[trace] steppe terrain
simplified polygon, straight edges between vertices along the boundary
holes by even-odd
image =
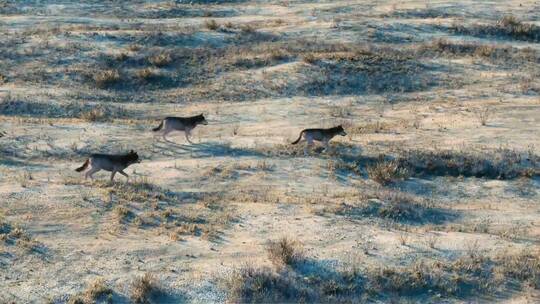
[[[0,0],[0,303],[202,303],[243,302],[448,303],[540,303],[540,1],[393,1],[389,0],[279,1],[205,0],[181,1],[20,1]],[[122,153],[134,149],[143,161],[128,167],[129,181],[119,174],[113,183],[102,170],[93,182],[75,171],[91,153]],[[203,113],[210,124],[196,128],[191,146],[180,132],[165,141],[151,131],[166,116],[188,116]],[[349,135],[332,140],[330,152],[317,147],[306,156],[301,145],[289,145],[305,127],[330,127],[341,123]]]

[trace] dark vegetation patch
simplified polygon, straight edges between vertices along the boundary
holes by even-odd
[[[354,266],[341,269],[326,266],[320,261],[309,259],[292,267],[274,269],[245,266],[238,269],[225,279],[224,285],[229,294],[229,301],[247,303],[274,302],[333,302],[390,301],[395,298],[414,300],[421,299],[436,303],[440,301],[440,297],[464,300],[476,298],[480,295],[495,294],[502,297],[510,291],[527,287],[539,290],[540,260],[537,252],[525,251],[510,253],[506,252],[492,256],[483,255],[478,252],[472,252],[455,260],[444,260],[440,261],[424,260],[402,266],[370,266],[362,270]]]
[[[435,41],[421,45],[419,49],[419,53],[424,56],[432,56],[443,55],[456,57],[467,56],[484,58],[503,63],[536,63],[540,62],[540,57],[537,51],[531,48],[524,48],[520,49],[507,46],[499,46],[492,44],[486,44],[470,42],[454,42],[443,39],[437,39]]]
[[[525,23],[510,15],[511,16],[506,16],[494,23],[488,24],[478,24],[468,25],[454,24],[448,29],[457,34],[468,35],[480,37],[492,37],[517,40],[533,42],[540,42],[540,27],[532,23]]]
[[[427,199],[414,196],[403,192],[382,189],[369,193],[365,193],[358,201],[344,202],[338,205],[322,209],[322,214],[330,213],[340,215],[347,218],[360,220],[373,217],[411,225],[434,224],[440,224],[454,219],[459,215],[454,212],[437,207],[433,202]]]
[[[44,69],[21,70],[14,67],[30,63],[29,56],[16,56],[17,60],[9,61],[7,72],[10,79],[47,84],[65,84],[70,79],[74,85],[85,83],[91,87],[119,93],[135,90],[178,88],[187,89],[179,98],[185,101],[194,101],[211,98],[234,101],[299,95],[366,94],[388,92],[411,92],[425,90],[439,83],[435,72],[439,67],[417,61],[414,55],[389,47],[385,48],[369,47],[358,44],[330,43],[283,37],[256,29],[256,24],[231,25],[208,21],[206,26],[223,32],[223,37],[214,37],[203,43],[195,32],[148,31],[144,36],[133,34],[123,34],[117,37],[102,37],[126,45],[126,51],[116,54],[99,54],[83,61],[78,57],[70,54],[71,50],[51,45],[41,45],[32,57],[32,62],[40,62]],[[236,71],[259,69],[300,60],[304,63],[293,68],[264,74],[263,80],[227,73]],[[298,80],[289,81],[292,72],[299,75]],[[50,55],[52,48],[60,48],[52,53],[56,54],[53,61]],[[183,42],[175,41],[177,35]],[[175,47],[187,44],[191,47]],[[185,38],[192,42],[186,44]]]
[[[443,18],[461,17],[464,14],[461,12],[459,13],[455,12],[450,8],[427,8],[425,9],[398,10],[395,10],[390,13],[383,14],[383,17],[392,18],[417,19]]]
[[[417,150],[401,151],[397,159],[401,167],[408,168],[411,175],[418,176],[434,175],[443,176],[459,176],[498,179],[512,179],[522,177],[533,177],[540,174],[540,157],[532,152],[523,153],[513,150],[501,149],[496,151],[455,151],[451,150],[423,151]]]
[[[363,50],[359,49],[352,52],[325,54],[316,54],[313,59],[308,60],[309,66],[300,70],[303,74],[312,75],[308,81],[301,85],[299,89],[309,95],[346,94],[357,94],[391,92],[411,92],[424,90],[438,83],[435,75],[430,73],[435,71],[436,67],[427,65],[420,62],[415,58],[405,53],[392,49]]]
[[[382,160],[372,165],[368,165],[366,169],[369,177],[371,179],[382,185],[387,185],[392,183],[398,180],[406,179],[409,175],[408,170],[404,167],[398,162],[394,160],[384,161],[386,160]]]
[[[267,245],[267,251],[269,259],[278,267],[285,266],[289,266],[294,265],[303,261],[304,257],[303,249],[300,244],[296,240],[285,237],[278,240],[273,241],[269,241]]]
[[[167,7],[130,13],[127,14],[132,18],[148,18],[152,19],[171,18],[179,18],[214,17],[220,18],[227,17],[233,17],[238,15],[238,11],[234,9],[220,8],[199,8],[191,6],[171,6]],[[198,1],[190,1],[192,4]],[[217,4],[216,2],[211,4]]]
[[[25,249],[28,253],[37,253],[41,254],[45,253],[46,249],[44,245],[32,239],[31,235],[27,231],[21,227],[14,225],[8,221],[0,213],[0,245],[11,246],[15,246],[19,248]]]
[[[142,276],[134,279],[131,285],[130,298],[133,303],[139,304],[150,303],[154,301],[165,293],[159,281],[155,277],[155,276],[149,273],[147,273]]]
[[[37,118],[78,118],[90,121],[109,121],[118,118],[133,118],[137,116],[137,113],[127,110],[121,106],[101,104],[93,104],[78,102],[62,103],[58,103],[50,101],[46,103],[44,102],[31,101],[26,98],[16,97],[7,94],[0,102],[0,114],[8,116],[19,116]]]
[[[394,153],[375,156],[363,154],[356,146],[343,143],[332,143],[330,152],[319,154],[321,158],[330,156],[336,161],[335,165],[337,169],[350,171],[358,174],[365,175],[383,185],[389,185],[410,177],[449,176],[458,176],[494,179],[514,179],[522,177],[531,178],[540,175],[540,156],[533,151],[520,151],[507,149],[487,150],[480,151],[476,150],[436,150],[432,151],[422,150],[403,150],[399,149]],[[303,156],[303,145],[278,144],[271,147],[260,148],[261,153],[268,156]]]
[[[101,278],[98,278],[93,281],[87,286],[85,290],[77,294],[71,296],[67,302],[69,304],[76,304],[99,303],[108,303],[112,302],[112,297],[114,292],[109,286],[105,280]]]
[[[133,226],[143,229],[159,229],[159,232],[167,235],[174,241],[182,240],[182,236],[190,235],[197,236],[216,242],[220,239],[221,231],[234,221],[232,209],[223,204],[223,196],[201,193],[177,193],[150,183],[143,179],[131,178],[129,183],[122,182],[94,181],[90,186],[100,189],[105,211],[111,211],[120,227],[127,226]],[[87,185],[85,181],[70,179],[63,182],[67,185]]]

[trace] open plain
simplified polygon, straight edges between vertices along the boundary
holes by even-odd
[[[280,1],[205,0],[179,1],[6,1],[0,1],[0,303],[188,303],[259,302],[390,303],[540,303],[540,1],[392,1],[388,0]],[[93,153],[123,153],[135,149],[143,160],[125,169],[131,179],[118,175],[112,183],[107,172],[98,172],[93,181],[74,171]],[[152,131],[165,116],[189,116],[203,113],[209,124],[196,127],[190,145],[181,133],[172,133],[167,141]],[[334,137],[327,152],[317,145],[304,156],[303,144],[291,145],[303,128],[329,128],[341,123],[348,135]]]

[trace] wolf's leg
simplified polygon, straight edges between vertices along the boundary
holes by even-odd
[[[325,141],[324,142],[324,148],[323,152],[329,152],[329,141],[327,140]]]
[[[169,141],[166,137],[166,135],[170,133],[171,132],[173,131],[170,129],[165,129],[163,132],[162,136],[165,141]]]
[[[113,170],[110,178],[110,181],[113,181],[114,177],[116,173],[117,172]]]
[[[118,171],[118,172],[127,178],[127,180],[129,180],[129,176],[122,170]]]
[[[304,155],[307,156],[308,154],[308,150],[312,147],[313,143],[313,139],[310,137],[306,137],[307,144],[306,145],[304,149]]]
[[[185,136],[187,141],[191,144],[193,144],[189,138],[190,134],[190,130],[188,129],[186,129],[185,132]]]
[[[85,180],[88,176],[89,177],[93,180],[93,174],[101,170],[93,167],[85,173]]]

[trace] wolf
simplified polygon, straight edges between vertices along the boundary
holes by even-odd
[[[329,141],[337,135],[346,136],[347,134],[343,128],[342,125],[338,125],[338,126],[326,129],[305,129],[301,131],[299,136],[297,140],[291,143],[294,145],[298,143],[302,140],[302,136],[307,141],[307,145],[304,149],[304,155],[307,155],[308,148],[312,146],[314,141],[318,141],[323,142],[325,147],[324,151],[327,151],[329,148]]]
[[[132,150],[129,153],[120,155],[96,154],[92,154],[84,163],[81,167],[74,170],[80,172],[87,169],[90,165],[90,169],[85,173],[85,180],[89,177],[93,180],[93,174],[101,170],[111,171],[112,173],[110,179],[113,182],[114,177],[117,172],[125,176],[129,181],[129,177],[123,170],[132,164],[141,162],[137,153]]]
[[[186,139],[190,144],[193,144],[189,138],[191,130],[193,130],[198,124],[207,125],[208,123],[202,113],[200,115],[189,117],[167,117],[161,121],[158,127],[151,129],[155,132],[162,130],[162,135],[164,140],[167,141],[166,135],[173,131],[184,131]]]

